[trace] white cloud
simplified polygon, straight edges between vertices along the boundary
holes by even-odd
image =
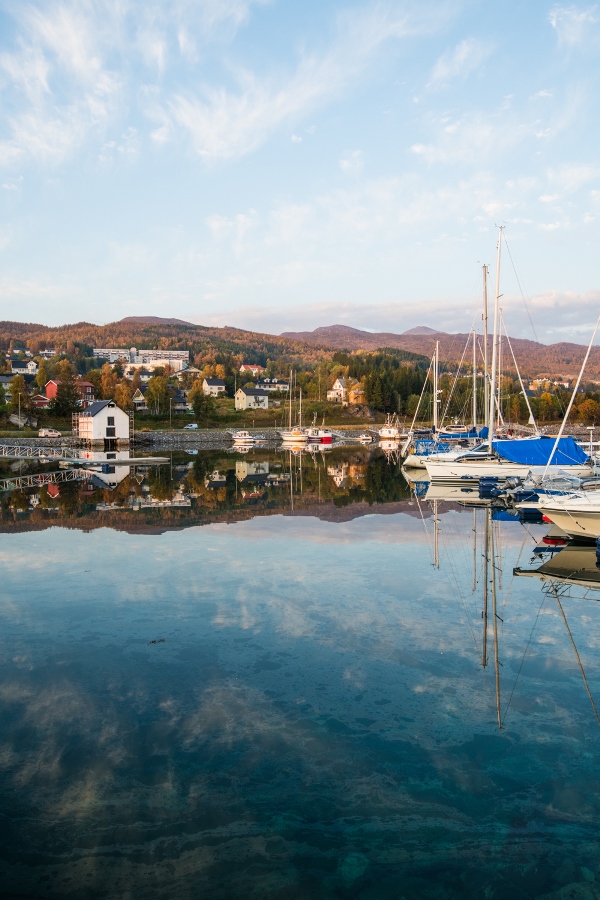
[[[549,22],[555,30],[560,44],[571,47],[584,43],[590,36],[591,29],[600,22],[597,4],[584,9],[573,6],[554,6],[549,15]]]
[[[303,138],[302,137],[295,134],[292,134],[290,140],[294,143],[299,143],[303,142]]]
[[[297,120],[317,108],[341,95],[363,72],[383,43],[389,40],[404,38],[432,28],[406,15],[393,14],[390,7],[379,6],[347,18],[331,50],[322,55],[304,55],[292,76],[260,77],[245,69],[233,73],[239,86],[236,92],[206,84],[193,93],[180,93],[167,100],[164,107],[165,114],[188,135],[196,153],[206,160],[235,158],[252,152],[286,121]]]
[[[349,174],[356,174],[361,171],[363,164],[363,153],[359,150],[354,150],[345,157],[339,160],[339,166],[342,172]]]
[[[439,58],[435,65],[430,78],[429,86],[435,88],[446,84],[450,81],[457,78],[465,78],[481,65],[491,52],[491,45],[475,38],[467,38],[459,43],[452,51],[448,51]]]

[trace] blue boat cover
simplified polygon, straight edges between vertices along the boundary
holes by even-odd
[[[442,429],[438,434],[438,438],[445,440],[458,440],[478,438],[487,439],[488,435],[488,430],[485,426],[480,429],[473,428],[459,432],[449,432]]]
[[[548,462],[557,438],[549,436],[542,436],[534,439],[522,439],[493,441],[493,449],[503,458],[516,463],[533,466],[545,466]],[[552,466],[580,465],[585,463],[588,458],[587,453],[576,443],[572,437],[561,437],[551,462]]]

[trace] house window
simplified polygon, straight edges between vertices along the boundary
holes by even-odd
[[[106,437],[115,437],[115,434],[116,430],[113,426],[112,428],[108,427],[106,429]]]
[[[110,426],[114,426],[115,424],[115,420],[114,416],[112,416],[107,417],[107,425]]]

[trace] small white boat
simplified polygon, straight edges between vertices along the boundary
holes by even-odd
[[[282,431],[279,433],[281,438],[284,443],[299,444],[305,444],[308,440],[308,436],[305,430],[299,427],[292,427],[291,429]]]
[[[373,443],[374,439],[372,435],[368,432],[363,432],[358,436],[357,440],[362,444],[367,445]]]
[[[397,417],[388,415],[385,425],[378,430],[379,437],[383,440],[399,440],[401,436],[401,430],[397,421]]]
[[[239,445],[252,445],[258,442],[258,438],[253,435],[249,432],[244,430],[240,430],[232,434],[233,438],[234,444]]]

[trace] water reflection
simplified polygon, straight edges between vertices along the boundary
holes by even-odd
[[[0,793],[4,826],[0,871],[5,894],[30,897],[389,898],[536,898],[593,897],[600,871],[596,832],[600,806],[596,759],[598,727],[591,702],[598,684],[599,606],[592,602],[595,565],[589,550],[565,542],[550,526],[505,518],[489,502],[472,506],[468,497],[421,496],[404,482],[396,463],[375,450],[336,450],[320,455],[260,451],[239,455],[217,450],[196,454],[174,453],[165,467],[137,467],[111,488],[85,483],[58,484],[59,495],[18,511],[14,491],[4,496],[0,558],[1,667],[0,672]],[[555,585],[564,617],[553,595],[542,591]]]
[[[228,522],[254,515],[309,509],[318,504],[340,509],[347,506],[380,504],[409,500],[409,490],[395,461],[380,449],[346,448],[309,448],[280,451],[253,448],[247,453],[222,449],[171,452],[167,465],[125,465],[127,452],[110,454],[110,459],[99,460],[100,454],[88,454],[90,463],[106,463],[87,469],[82,467],[47,473],[37,461],[18,464],[23,487],[4,491],[0,508],[0,527],[38,528],[54,524],[57,518],[70,518],[81,527],[88,528],[106,524],[106,514],[112,511],[114,527],[136,530],[136,517],[131,513],[142,513],[145,518],[139,525],[145,528],[150,522],[148,516],[154,513],[153,524],[157,527],[185,527],[225,518]]]

